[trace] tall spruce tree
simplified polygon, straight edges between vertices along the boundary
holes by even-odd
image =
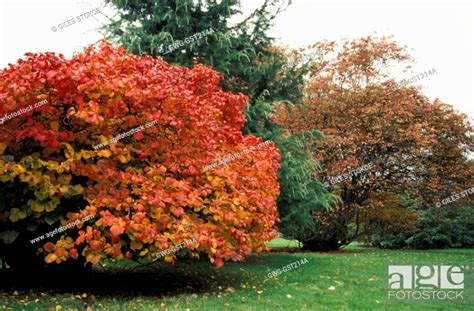
[[[286,130],[272,122],[270,116],[278,104],[301,103],[303,85],[306,66],[297,70],[288,64],[289,60],[284,50],[275,46],[274,38],[269,37],[267,33],[277,15],[290,4],[282,0],[265,0],[261,6],[239,22],[230,22],[239,17],[241,5],[239,0],[159,0],[105,0],[116,9],[117,14],[105,28],[108,38],[114,42],[124,46],[129,52],[139,55],[151,55],[162,58],[168,62],[185,66],[192,66],[199,63],[211,66],[223,74],[225,78],[222,84],[222,88],[235,92],[241,92],[249,97],[249,103],[245,111],[247,121],[243,129],[243,133],[250,133],[275,142],[282,155],[281,168],[279,172],[281,192],[278,202],[281,222],[280,231],[288,237],[299,239],[302,233],[314,230],[313,217],[309,217],[313,211],[329,208],[334,199],[316,178],[314,172],[318,169],[318,165],[308,151],[307,144],[311,144],[322,137],[316,130],[296,135],[285,135]]]

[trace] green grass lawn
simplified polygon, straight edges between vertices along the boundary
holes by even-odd
[[[473,298],[474,274],[471,269],[466,272],[465,277],[464,302],[442,303],[435,301],[414,304],[406,301],[395,303],[387,300],[387,266],[409,264],[457,264],[470,265],[473,269],[474,249],[422,250],[384,250],[352,245],[339,252],[321,253],[289,252],[275,252],[250,256],[246,262],[238,263],[226,263],[222,269],[213,268],[207,261],[195,262],[181,262],[174,267],[157,265],[144,268],[120,277],[115,268],[106,274],[97,274],[90,284],[82,288],[73,287],[60,290],[47,287],[38,287],[33,290],[24,288],[4,289],[0,292],[0,309],[27,310],[46,310],[51,307],[55,310],[85,310],[89,305],[95,310],[296,310],[474,310]],[[275,278],[266,280],[266,274],[303,258],[307,258],[308,262]],[[298,242],[278,239],[268,244],[277,249],[297,247]]]
[[[300,246],[298,241],[294,240],[288,240],[280,238],[277,238],[267,243],[267,245],[273,249],[277,249],[292,248],[299,248]]]

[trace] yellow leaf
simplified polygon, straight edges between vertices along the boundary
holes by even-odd
[[[55,261],[56,261],[57,257],[54,253],[50,253],[52,254],[48,254],[45,259],[46,264],[47,263],[51,263]]]
[[[65,174],[60,176],[59,175],[58,180],[59,182],[64,185],[65,184],[69,184],[72,178],[72,175],[68,174]]]
[[[149,251],[148,249],[144,249],[141,253],[140,251],[140,256],[142,256],[142,257],[146,255]]]
[[[19,173],[21,174],[26,172],[26,169],[22,166],[20,165],[15,166],[17,167],[18,171],[18,173]]]
[[[59,165],[57,162],[49,161],[47,162],[46,163],[46,167],[50,170],[58,170],[60,166]]]
[[[170,254],[170,255],[165,256],[164,260],[166,261],[164,262],[170,263],[174,261],[174,255]]]
[[[12,208],[14,209],[11,209],[9,218],[10,218],[11,221],[14,222],[18,221],[19,219],[23,219],[27,217],[26,213],[17,208]]]
[[[31,208],[34,212],[39,212],[39,213],[44,211],[45,210],[45,206],[33,200],[29,200],[27,203]]]
[[[84,159],[88,159],[92,157],[95,153],[91,151],[86,150],[82,150],[75,155],[75,159],[77,160]]]
[[[103,143],[104,143],[106,142],[110,139],[105,136],[101,135],[99,138],[100,142]]]
[[[108,158],[110,157],[112,153],[111,151],[106,149],[107,150],[102,150],[98,152],[98,155],[104,157]]]
[[[93,156],[92,152],[88,151],[84,151],[82,154],[82,156],[84,159],[88,159],[92,157]]]
[[[31,184],[34,185],[38,184],[43,180],[42,176],[43,177],[41,173],[38,172],[33,175],[32,174]]]
[[[58,131],[59,129],[59,122],[57,121],[54,121],[50,122],[50,128],[53,130]]]
[[[129,162],[129,158],[123,155],[119,155],[118,158],[121,163],[125,163]]]
[[[75,192],[77,192],[79,194],[83,194],[83,190],[84,191],[82,186],[80,185],[75,185],[74,188]]]
[[[3,154],[7,146],[5,143],[0,143],[0,155],[4,155]]]
[[[66,193],[69,189],[69,186],[65,185],[62,185],[59,189],[62,193]]]
[[[53,211],[59,204],[60,201],[58,197],[53,197],[51,201],[45,204],[45,208],[47,212]]]
[[[138,250],[142,248],[143,246],[144,245],[140,242],[134,241],[132,243],[131,241],[131,245],[130,243],[132,249],[134,249]]]
[[[73,157],[75,153],[73,148],[70,146],[72,145],[70,145],[66,143],[66,145],[65,143],[66,149],[67,149],[65,154],[67,158],[71,158]]]
[[[92,93],[88,93],[88,97],[93,99],[97,99],[100,98],[101,94],[102,93],[94,93],[90,92]]]

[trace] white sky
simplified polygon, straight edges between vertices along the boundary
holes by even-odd
[[[293,4],[275,20],[275,26],[270,33],[283,44],[293,47],[301,47],[324,39],[337,40],[345,37],[354,38],[369,35],[393,35],[398,42],[411,48],[416,61],[412,73],[417,74],[433,68],[438,72],[417,83],[423,87],[424,93],[432,98],[437,97],[461,111],[469,114],[474,118],[474,110],[472,90],[473,82],[473,6],[471,1],[398,1],[380,0],[371,2],[367,1],[309,0],[293,0]],[[108,19],[102,15],[90,17],[53,33],[52,27],[96,8],[110,16],[110,11],[104,8],[101,0],[58,0],[52,1],[30,0],[0,0],[0,69],[22,57],[27,52],[53,51],[62,53],[68,58],[76,51],[81,51],[84,46],[96,42],[102,38],[97,28]],[[260,4],[264,0],[242,0],[245,14]],[[400,80],[408,76],[396,76]]]

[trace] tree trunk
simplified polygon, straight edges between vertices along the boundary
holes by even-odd
[[[333,251],[337,250],[343,245],[337,235],[338,234],[334,234],[329,237],[330,238],[322,239],[321,237],[317,237],[313,239],[305,241],[302,242],[303,246],[303,250],[314,251]]]

